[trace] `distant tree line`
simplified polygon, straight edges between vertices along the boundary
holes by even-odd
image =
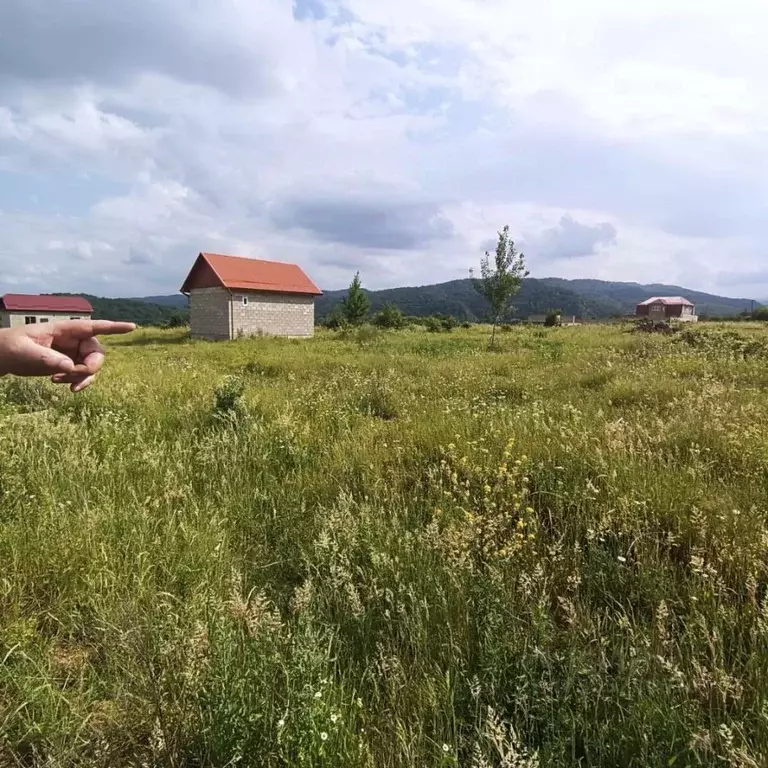
[[[424,317],[405,315],[399,307],[392,303],[387,303],[378,311],[372,314],[370,300],[363,289],[359,271],[354,277],[345,296],[319,324],[333,330],[341,330],[369,324],[383,330],[398,330],[411,325],[422,325],[432,332],[448,332],[459,325],[459,321],[451,315],[440,314]]]
[[[768,322],[768,306],[760,306],[751,311],[745,311],[735,315],[730,315],[720,316],[707,313],[703,313],[699,315],[699,321],[736,322],[755,321]]]
[[[487,250],[480,264],[480,276],[476,278],[470,269],[471,286],[485,304],[492,327],[489,346],[494,347],[497,327],[513,313],[512,299],[520,291],[523,281],[528,275],[523,253],[518,252],[510,235],[509,227],[505,226],[498,234],[497,248],[493,257]],[[397,330],[408,324],[408,320],[400,308],[390,301],[371,317],[371,301],[363,289],[360,275],[358,271],[349,286],[347,293],[324,319],[323,324],[332,329],[339,330],[359,326],[368,323],[383,329]],[[430,332],[451,332],[460,322],[451,314],[435,313],[419,320]],[[547,325],[559,325],[560,317],[558,310],[550,311],[547,317]]]
[[[166,306],[129,299],[96,297],[88,294],[75,294],[88,300],[94,308],[93,318],[132,322],[142,326],[171,327],[179,327],[189,324],[189,313],[187,309]],[[75,295],[73,294],[54,294],[58,295]]]

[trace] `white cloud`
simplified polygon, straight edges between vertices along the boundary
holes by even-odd
[[[686,283],[692,287],[766,294],[754,276],[766,274],[761,254],[768,187],[768,98],[760,81],[768,63],[768,6],[756,0],[732,0],[726,12],[718,0],[618,3],[608,0],[556,1],[540,6],[500,0],[314,0],[295,16],[283,0],[255,3],[178,0],[58,3],[54,9],[40,0],[4,0],[0,13],[0,225],[5,233],[0,258],[4,284],[36,290],[84,290],[124,295],[175,291],[196,251],[205,248],[301,261],[325,287],[344,285],[358,266],[369,285],[414,284],[465,276],[497,229],[507,222],[529,250],[533,273]],[[68,176],[90,179],[94,200],[70,201],[69,216],[56,215],[13,201],[12,183],[31,172],[56,180]],[[718,265],[726,260],[733,268],[725,280]],[[106,178],[122,191],[100,188]]]

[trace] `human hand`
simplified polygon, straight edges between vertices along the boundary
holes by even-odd
[[[22,376],[50,376],[54,383],[69,384],[72,392],[79,392],[91,385],[104,362],[104,349],[97,339],[97,335],[108,335],[129,333],[137,327],[133,323],[115,322],[100,320],[68,320],[64,321],[25,325],[17,328],[0,330],[0,375],[11,374]]]

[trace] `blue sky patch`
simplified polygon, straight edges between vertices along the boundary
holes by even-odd
[[[0,171],[0,211],[8,213],[25,213],[49,215],[83,215],[95,204],[107,197],[126,195],[130,190],[129,186],[97,176],[79,176],[61,172],[26,172]]]

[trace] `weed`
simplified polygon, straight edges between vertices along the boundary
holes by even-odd
[[[213,415],[216,420],[223,421],[233,421],[243,417],[245,413],[243,398],[245,390],[245,382],[238,376],[227,376],[215,390],[214,394]]]

